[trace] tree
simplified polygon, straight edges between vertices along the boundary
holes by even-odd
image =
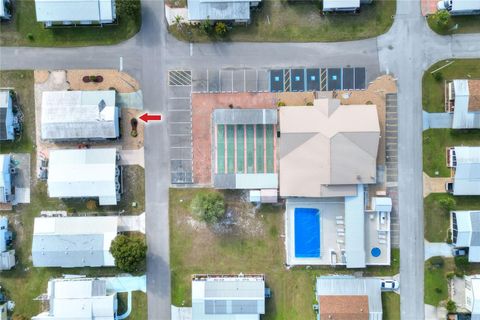
[[[440,10],[435,13],[435,18],[437,23],[440,27],[445,28],[450,24],[450,20],[451,18],[450,13],[446,10]]]
[[[456,256],[454,259],[456,267],[461,270],[465,270],[467,268],[469,264],[468,257],[466,256]]]
[[[454,302],[455,301],[449,300],[446,305],[446,308],[449,313],[452,313],[456,312],[457,306],[456,308],[456,303]]]
[[[226,34],[228,30],[227,25],[223,22],[217,22],[215,25],[215,32],[218,36],[222,36],[222,37]]]
[[[123,15],[130,16],[135,16],[139,13],[141,5],[140,6],[140,1],[136,0],[116,0],[116,7],[119,13]]]
[[[439,205],[444,209],[447,211],[451,211],[456,206],[456,202],[454,198],[449,196],[445,196],[439,200]]]
[[[110,252],[115,260],[115,265],[122,270],[128,272],[132,272],[140,270],[144,266],[146,257],[147,247],[144,239],[137,237],[132,237],[124,235],[119,235],[111,242]]]
[[[223,195],[220,193],[212,191],[202,192],[197,193],[191,203],[191,208],[192,212],[196,215],[202,220],[208,223],[215,223],[221,219],[225,213],[225,204]]]
[[[12,320],[27,320],[29,319],[25,316],[20,314],[14,314],[12,318]]]

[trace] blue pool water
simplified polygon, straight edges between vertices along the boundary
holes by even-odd
[[[308,208],[295,208],[294,214],[295,244],[295,257],[300,258],[316,258],[320,257],[320,214],[318,209]]]

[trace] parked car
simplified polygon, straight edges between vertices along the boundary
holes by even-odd
[[[381,289],[385,291],[390,291],[397,290],[399,287],[399,282],[395,280],[382,280],[381,285]]]
[[[453,248],[452,251],[453,256],[463,256],[467,255],[467,251],[464,249],[459,249]]]

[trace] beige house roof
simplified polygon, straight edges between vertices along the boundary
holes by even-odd
[[[321,99],[315,101],[314,106],[296,107],[282,107],[279,112],[281,136],[279,140],[280,160],[280,196],[324,197],[356,195],[356,184],[370,184],[376,182],[376,159],[380,136],[380,129],[376,105],[340,105],[340,101],[335,99]]]

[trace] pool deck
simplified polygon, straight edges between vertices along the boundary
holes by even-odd
[[[345,250],[345,226],[338,222],[342,220],[345,221],[345,213],[344,198],[302,199],[303,198],[287,199],[285,218],[285,229],[286,235],[285,240],[287,265],[333,265],[331,260],[332,256],[336,256],[336,261],[335,265],[341,266],[346,264],[342,257]],[[320,212],[320,258],[299,258],[295,257],[295,235],[294,214],[295,208],[317,208]],[[388,217],[384,224],[379,223],[378,213],[374,212],[365,212],[365,256],[367,265],[390,265],[390,239],[389,224]],[[380,257],[373,257],[370,252],[373,247],[378,247],[381,251]],[[378,232],[379,226],[387,231]]]

